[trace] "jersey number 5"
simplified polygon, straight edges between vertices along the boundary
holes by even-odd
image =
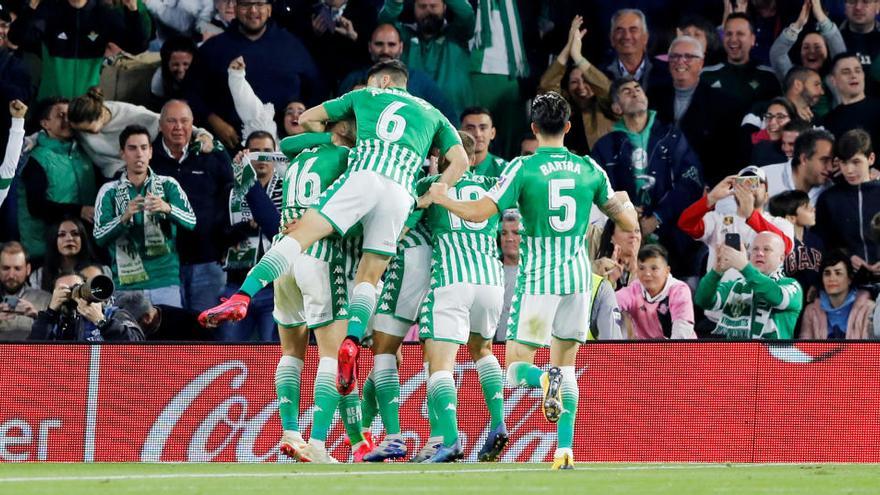
[[[552,214],[549,219],[550,226],[557,232],[567,232],[575,225],[577,204],[574,197],[565,194],[565,191],[575,189],[575,179],[553,179],[549,181],[549,208],[552,213],[561,210],[561,212]]]
[[[404,102],[396,101],[388,105],[382,112],[379,117],[376,127],[376,133],[378,137],[387,142],[395,142],[401,138],[406,127],[406,120],[401,116],[395,113],[406,105]]]

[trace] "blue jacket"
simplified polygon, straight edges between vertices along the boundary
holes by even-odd
[[[241,128],[241,122],[235,110],[228,86],[228,64],[239,56],[243,56],[246,66],[246,78],[261,101],[274,104],[277,114],[283,113],[285,106],[292,101],[303,101],[308,108],[324,100],[326,92],[313,59],[299,39],[270,21],[265,32],[259,39],[252,41],[240,33],[237,21],[233,21],[225,32],[211,38],[200,47],[197,65],[192,72],[192,82],[189,98],[190,104],[197,118],[204,119],[209,113],[215,113],[236,129]]]
[[[843,249],[849,255],[857,255],[870,264],[880,261],[880,245],[874,235],[872,228],[872,218],[880,212],[880,181],[874,180],[855,186],[844,183],[837,184],[822,193],[817,200],[816,209],[816,225],[813,230],[823,239],[826,250]]]
[[[657,232],[661,242],[674,257],[676,253],[684,254],[691,240],[677,228],[677,219],[686,208],[703,195],[703,176],[702,167],[698,158],[679,129],[655,120],[649,134],[647,154],[648,158],[647,174],[653,178],[654,183],[650,191],[650,204],[644,206],[644,216],[656,215],[662,223]],[[626,134],[621,131],[613,131],[600,139],[594,147],[592,156],[604,169],[608,175],[612,188],[617,191],[626,191],[634,201],[639,197],[632,171],[632,156],[634,148]]]
[[[437,84],[426,72],[416,69],[410,69],[407,85],[407,91],[414,96],[418,97],[428,102],[440,111],[454,126],[458,127],[459,121],[459,117],[456,113],[451,104]],[[366,80],[369,67],[350,72],[343,80],[340,85],[339,90],[339,95],[349,92],[358,83]]]

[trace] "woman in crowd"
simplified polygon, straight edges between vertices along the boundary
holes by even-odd
[[[854,269],[844,252],[834,251],[824,257],[820,266],[822,281],[822,288],[819,293],[819,298],[804,308],[800,339],[868,339],[871,334],[871,317],[875,305],[868,292],[859,290],[853,286]]]
[[[156,70],[152,78],[150,91],[158,104],[155,108],[161,108],[161,105],[171,99],[184,99],[184,93],[183,81],[186,75],[196,60],[197,52],[197,46],[191,38],[182,36],[169,38],[162,46],[160,50],[161,65]]]
[[[611,82],[602,72],[581,55],[582,39],[585,33],[580,30],[583,19],[578,15],[572,22],[568,42],[541,78],[538,90],[539,94],[550,91],[558,92],[565,97],[573,109],[571,121],[572,127],[565,139],[565,145],[574,152],[582,155],[587,154],[600,138],[611,131],[616,118],[610,109],[611,105],[609,91]],[[574,63],[568,68],[568,60]],[[564,82],[565,88],[560,87]]]
[[[693,303],[689,287],[683,282],[673,277],[670,270],[667,250],[660,245],[652,244],[641,248],[638,253],[638,280],[616,292],[617,301],[621,311],[626,318],[626,330],[630,338],[639,339],[695,339]]]
[[[631,284],[635,280],[638,269],[638,254],[642,241],[641,229],[637,227],[632,233],[616,229],[615,223],[609,219],[606,223],[601,235],[593,267],[594,272],[604,277],[611,283],[616,291]]]
[[[763,116],[763,128],[753,133],[750,138],[752,146],[750,163],[760,166],[784,162],[788,159],[781,149],[781,141],[783,129],[790,121],[799,119],[792,104],[784,98],[778,97],[771,100]]]
[[[87,266],[98,263],[90,232],[79,218],[70,218],[62,221],[48,230],[46,254],[43,265],[35,270],[30,276],[29,282],[32,287],[38,287],[48,292],[52,292],[56,280],[62,273],[77,272]],[[109,268],[102,265],[104,274],[109,276],[111,274]]]

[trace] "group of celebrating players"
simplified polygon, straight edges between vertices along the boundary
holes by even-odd
[[[367,86],[307,110],[298,120],[310,133],[284,139],[281,149],[288,155],[295,153],[284,178],[282,229],[273,245],[250,272],[238,294],[199,315],[203,325],[244,319],[251,297],[272,281],[275,291],[274,317],[279,324],[282,350],[275,377],[283,432],[280,449],[287,455],[304,462],[336,462],[323,445],[337,408],[345,426],[355,461],[377,462],[407,457],[407,446],[400,434],[397,352],[409,328],[417,321],[428,375],[427,392],[431,435],[412,462],[453,462],[464,457],[457,426],[457,392],[452,374],[459,345],[466,345],[475,364],[490,416],[490,431],[478,456],[481,461],[497,461],[508,440],[503,411],[504,375],[491,345],[503,304],[504,278],[496,241],[500,211],[517,207],[522,215],[521,261],[511,305],[505,358],[507,386],[542,387],[544,417],[558,426],[553,469],[573,469],[572,443],[579,391],[574,368],[576,353],[589,332],[592,281],[586,236],[591,206],[595,204],[623,230],[637,228],[635,209],[624,192],[614,193],[603,170],[592,159],[571,153],[562,144],[569,127],[570,107],[558,93],[538,95],[531,107],[531,125],[540,146],[534,155],[514,159],[498,179],[474,174],[473,138],[457,131],[439,111],[405,91],[409,72],[398,60],[379,63],[369,71]],[[314,331],[320,358],[314,385],[314,416],[309,442],[298,432],[300,380],[310,329]],[[357,384],[358,354],[368,329],[372,330],[373,367],[360,395]],[[421,178],[423,166],[431,148],[439,149],[439,174]],[[533,364],[536,350],[550,346],[550,368],[546,372]],[[386,435],[375,445],[368,428],[379,413]]]

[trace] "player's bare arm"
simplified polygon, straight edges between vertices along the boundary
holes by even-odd
[[[495,202],[488,197],[483,197],[477,200],[467,201],[460,201],[450,198],[447,193],[448,189],[447,183],[438,182],[431,185],[429,192],[430,198],[432,202],[446,209],[465,221],[476,222],[481,222],[498,213],[498,208]]]
[[[299,117],[299,122],[307,132],[324,132],[329,117],[322,103],[307,110]]]
[[[635,208],[625,191],[618,191],[604,204],[600,208],[601,211],[614,221],[618,228],[628,232],[634,231],[638,226],[638,220]]]

